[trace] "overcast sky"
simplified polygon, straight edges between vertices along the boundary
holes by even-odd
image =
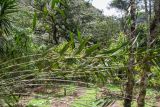
[[[103,10],[104,14],[108,16],[114,15],[117,16],[121,15],[121,12],[116,9],[113,8],[109,8],[109,5],[112,0],[93,0],[92,2],[93,6],[94,6],[99,9],[102,10]]]

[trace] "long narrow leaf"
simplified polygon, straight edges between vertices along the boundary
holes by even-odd
[[[77,34],[78,40],[81,44],[82,42],[81,32],[79,31],[77,31]]]
[[[79,46],[75,53],[75,55],[80,54],[85,47],[86,43],[88,42],[89,38],[88,38],[83,41],[82,42]]]
[[[98,44],[96,44],[87,49],[85,53],[85,57],[89,56],[92,52],[99,48],[100,45]]]
[[[34,12],[33,23],[33,31],[35,29],[37,22],[37,14],[38,13]]]
[[[102,54],[112,54],[121,49],[129,44],[129,42],[126,42],[124,43],[118,47],[117,48],[105,51],[102,52]]]
[[[74,33],[70,32],[70,41],[72,45],[72,49],[76,48],[75,47],[75,44],[73,34]]]
[[[62,49],[61,51],[60,49],[60,54],[61,56],[64,55],[64,54],[67,50],[71,44],[71,42],[68,42]]]

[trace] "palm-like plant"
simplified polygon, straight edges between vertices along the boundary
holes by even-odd
[[[17,8],[16,7],[17,5],[15,0],[0,0],[0,37],[4,35],[3,34],[9,35],[8,34],[10,33],[11,25],[11,21],[9,16],[13,13],[16,12]]]
[[[4,48],[5,44],[3,43],[6,43],[4,36],[6,35],[10,35],[9,34],[11,31],[11,27],[12,29],[11,24],[12,22],[10,17],[12,13],[16,12],[17,8],[16,0],[0,0],[0,55],[2,56],[4,53]]]

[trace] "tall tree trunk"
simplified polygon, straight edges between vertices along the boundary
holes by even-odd
[[[160,21],[160,0],[154,0],[154,14],[155,12],[154,20],[152,22],[150,26],[150,32],[151,36],[150,39],[151,37],[150,42],[150,47],[154,47],[153,46],[158,35],[160,30],[159,31]]]
[[[150,26],[150,33],[149,37],[150,36],[148,41],[147,43],[147,47],[150,48],[154,48],[154,45],[156,41],[157,37],[159,34],[160,17],[160,1],[158,0],[154,0],[154,10],[155,14],[154,19]],[[143,64],[144,62],[143,66],[143,70],[141,75],[140,90],[139,96],[137,100],[138,106],[139,107],[144,107],[145,105],[145,98],[147,86],[147,73],[150,72],[150,60],[148,58],[151,54],[148,52],[144,59]],[[145,2],[146,8],[147,10],[147,6]],[[146,0],[145,1],[146,3]]]
[[[131,105],[133,94],[134,82],[135,84],[134,79],[134,65],[135,61],[134,52],[134,48],[132,45],[130,49],[129,62],[128,66],[129,66],[126,75],[127,73],[127,81],[125,91],[124,107],[131,107]],[[136,34],[135,36],[136,22],[136,1],[134,0],[130,0],[130,4],[131,8],[130,12],[131,16],[131,33],[129,37],[130,42],[132,42],[133,38],[135,38]]]
[[[144,107],[145,105],[145,100],[147,85],[147,73],[151,71],[150,70],[149,63],[147,58],[149,54],[148,52],[147,55],[144,56],[144,60],[142,61],[143,63],[141,74],[140,87],[139,95],[137,99],[137,107]],[[149,27],[149,19],[148,11],[147,0],[144,0],[145,6],[145,14],[147,26],[148,27]],[[150,36],[149,28],[148,29],[147,36],[147,50],[149,48]]]
[[[57,22],[56,24],[53,16],[50,16],[50,17],[52,21],[52,26],[51,24],[52,28],[52,33],[51,31],[52,36],[52,40],[51,40],[53,44],[54,44],[58,45],[59,43],[59,39],[57,37]],[[58,12],[54,13],[57,14],[57,13]]]
[[[149,23],[151,21],[152,17],[152,0],[149,0]]]
[[[148,72],[150,72],[150,67],[148,59],[147,60],[148,55],[148,53],[145,57],[143,64],[141,75],[140,88],[139,95],[137,101],[137,107],[145,107],[145,100],[147,85],[147,79],[148,81],[147,76]]]

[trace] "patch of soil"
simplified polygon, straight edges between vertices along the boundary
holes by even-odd
[[[22,96],[18,103],[18,106],[16,107],[26,107],[28,103],[32,98],[33,100],[33,97],[31,96],[24,96],[23,98]]]
[[[157,96],[156,99],[157,102],[155,107],[160,107],[160,96]]]
[[[28,89],[28,93],[24,94],[25,95],[22,94],[21,98],[20,98],[18,103],[17,106],[18,107],[26,107],[29,101],[35,98],[35,97],[39,97],[37,96],[40,92],[41,93],[49,94],[56,93],[61,89],[59,88],[49,89],[45,89],[45,87],[41,86],[40,87],[36,87],[32,89]]]
[[[120,101],[114,101],[110,104],[103,107],[124,107],[118,102]]]
[[[117,102],[115,102],[109,106],[107,107],[121,107],[119,103]]]
[[[69,96],[64,97],[61,99],[53,99],[52,107],[70,107],[71,103],[73,103],[73,102],[75,99],[80,97],[84,95],[86,89],[83,87],[78,87],[74,93],[73,91],[73,94]]]

